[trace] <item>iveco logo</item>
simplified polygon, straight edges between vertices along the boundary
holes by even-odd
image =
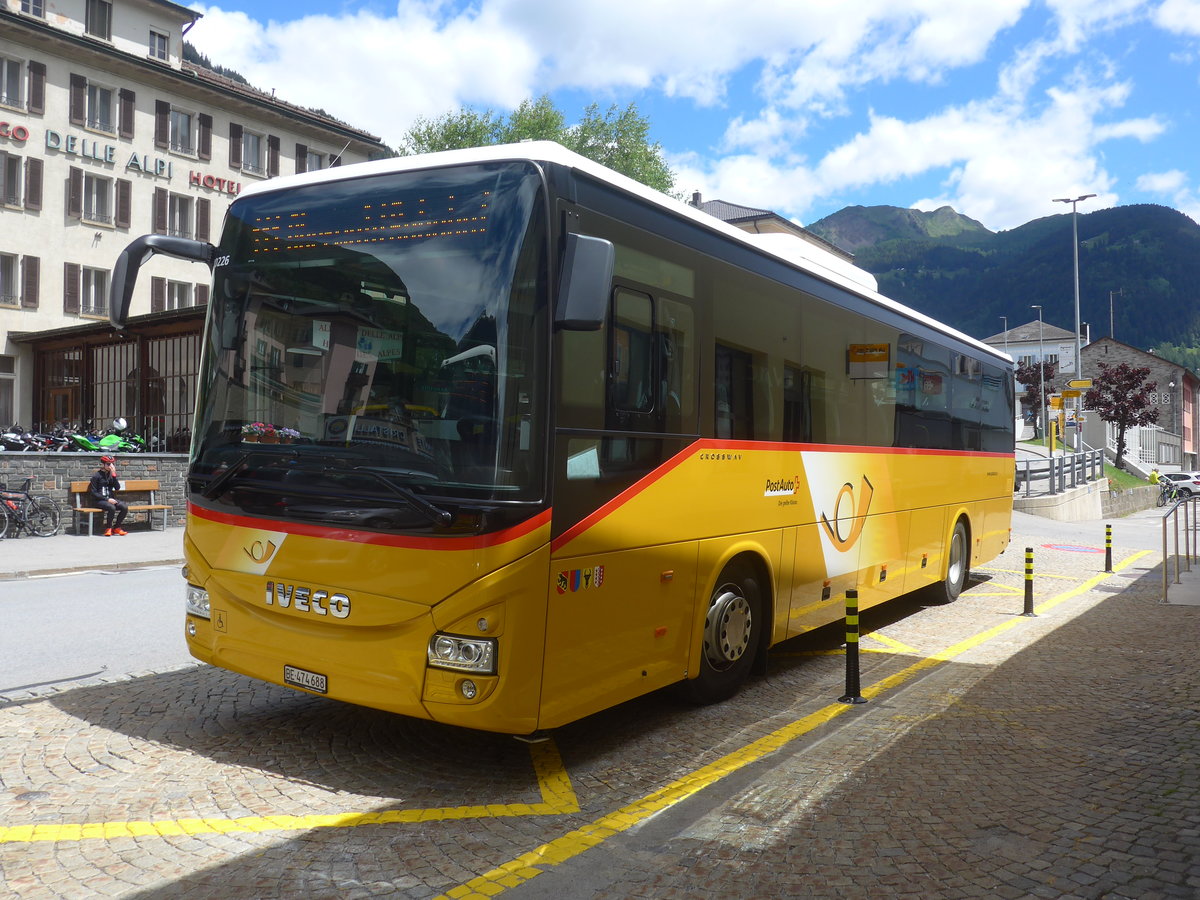
[[[265,605],[276,605],[282,608],[289,608],[322,616],[329,615],[338,618],[347,618],[350,613],[351,601],[347,595],[314,588],[268,581],[265,590]]]

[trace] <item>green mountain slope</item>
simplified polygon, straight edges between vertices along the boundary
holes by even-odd
[[[931,213],[885,207],[850,207],[808,226],[810,231],[856,254],[857,263],[877,276],[881,292],[979,338],[1001,332],[1003,315],[1012,327],[1037,317],[1030,305],[1043,305],[1045,321],[1071,330],[1075,322],[1071,215],[1065,214],[1035,220],[1012,230],[996,233],[946,207]],[[1092,338],[1109,335],[1110,291],[1113,295],[1113,332],[1119,341],[1147,349],[1165,342],[1186,346],[1200,345],[1200,226],[1178,211],[1156,205],[1135,205],[1079,214],[1080,320],[1091,324]]]

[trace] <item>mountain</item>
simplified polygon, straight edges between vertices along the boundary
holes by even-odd
[[[1073,330],[1075,315],[1071,214],[1067,213],[1038,219],[1008,231],[994,232],[948,207],[929,213],[891,207],[849,207],[807,226],[808,230],[855,254],[857,264],[875,275],[884,294],[979,338],[1002,332],[1004,316],[1010,328],[1037,318],[1033,305],[1041,304],[1045,322]],[[1168,343],[1200,347],[1200,227],[1184,214],[1161,205],[1130,205],[1078,215],[1081,322],[1090,323],[1092,339],[1110,335],[1110,301],[1114,336],[1120,341],[1144,349]]]

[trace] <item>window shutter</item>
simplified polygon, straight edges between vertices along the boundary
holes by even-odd
[[[22,260],[22,283],[21,304],[22,308],[35,309],[39,306],[40,272],[40,261],[38,257],[26,256]]]
[[[116,179],[116,197],[114,223],[117,228],[129,228],[131,224],[131,208],[132,182],[125,179]]]
[[[197,306],[207,306],[209,299],[209,285],[205,283],[197,283],[195,286],[195,302]]]
[[[268,149],[267,172],[268,177],[274,177],[279,175],[280,157],[280,138],[273,135],[268,135]]]
[[[298,142],[295,146],[295,171],[297,174],[307,172],[307,146]]]
[[[229,164],[231,168],[241,169],[242,164],[242,150],[243,128],[241,124],[231,122],[229,134]]]
[[[151,278],[151,312],[160,312],[166,309],[165,299],[166,295],[166,279],[163,277],[156,276]]]
[[[128,89],[120,89],[119,94],[119,118],[118,133],[119,137],[132,139],[134,136],[135,92]]]
[[[64,263],[64,312],[78,315],[80,308],[80,265],[71,263]]]
[[[197,198],[196,203],[196,239],[202,241],[210,241],[210,201],[205,198]]]
[[[43,160],[35,157],[28,157],[25,161],[25,186],[24,207],[28,210],[41,210],[43,193]]]
[[[166,234],[168,230],[168,192],[162,188],[155,188],[154,195],[154,211],[153,232],[160,234]]]
[[[28,65],[28,72],[29,76],[27,108],[29,113],[40,115],[45,113],[45,96],[46,68],[45,64],[31,61]]]
[[[164,149],[169,148],[170,138],[170,103],[156,99],[155,106],[155,124],[154,143],[157,148]]]
[[[199,159],[204,160],[211,160],[212,156],[212,127],[213,121],[211,115],[202,113],[198,115],[199,134],[197,151]]]
[[[84,76],[72,73],[69,79],[70,84],[69,93],[69,124],[82,126],[85,124],[86,112],[86,93],[87,81]]]
[[[69,171],[67,215],[74,218],[81,218],[82,214],[83,170],[77,167],[71,167]]]

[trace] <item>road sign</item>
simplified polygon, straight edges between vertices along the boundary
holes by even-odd
[[[1062,401],[1062,397],[1058,395],[1051,395],[1050,399],[1050,408],[1055,409],[1062,409],[1063,406]]]
[[[1093,388],[1093,380],[1089,378],[1087,379],[1082,379],[1072,380],[1067,383],[1068,388],[1080,390],[1084,390]]]
[[[1062,398],[1079,398],[1082,394],[1082,390],[1076,390],[1064,389],[1061,393]]]

